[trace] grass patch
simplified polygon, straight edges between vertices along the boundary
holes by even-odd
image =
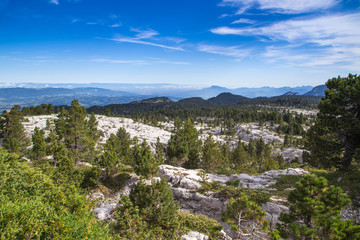
[[[275,184],[269,186],[269,188],[273,189],[277,189],[271,193],[282,198],[287,198],[290,191],[287,189],[290,189],[294,187],[296,182],[301,178],[301,176],[291,175],[280,175],[279,178],[275,179],[277,180]]]
[[[180,223],[180,231],[182,234],[186,234],[190,231],[196,231],[204,234],[208,236],[210,240],[221,239],[222,239],[222,235],[220,231],[222,230],[222,226],[215,220],[207,217],[203,215],[194,215],[186,212],[180,211],[179,211],[178,215]]]
[[[221,198],[229,199],[233,198],[237,198],[239,197],[241,193],[244,193],[250,198],[248,199],[260,205],[269,201],[271,194],[267,193],[262,190],[239,187],[234,186],[234,182],[232,181],[229,186],[224,186],[222,185],[218,182],[212,181],[214,182],[204,182],[201,187],[196,191],[200,193],[204,194],[210,191],[215,192],[216,196],[216,197]]]

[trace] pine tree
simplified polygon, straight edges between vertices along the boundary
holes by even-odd
[[[8,112],[3,112],[0,118],[0,137],[2,140],[3,147],[9,151],[9,152],[21,154],[26,154],[27,148],[30,144],[30,140],[25,133],[24,126],[22,125],[23,117],[22,113],[20,112],[21,108],[20,106],[16,105]]]
[[[159,227],[164,230],[169,240],[178,229],[179,225],[177,214],[179,207],[174,201],[172,191],[169,187],[165,179],[163,177],[161,181],[157,181],[153,182],[151,186],[146,185],[141,181],[131,190],[130,195],[130,199],[134,205],[138,207],[140,213],[151,228]]]
[[[313,165],[328,168],[334,167],[348,170],[353,162],[360,163],[360,116],[359,112],[360,98],[360,76],[350,74],[345,78],[333,78],[327,81],[326,85],[328,89],[325,92],[325,96],[320,102],[318,106],[319,110],[315,124],[309,129],[305,148],[312,153],[306,161]]]
[[[89,137],[96,143],[100,138],[102,133],[101,132],[98,128],[98,122],[96,118],[94,113],[91,113],[87,122],[87,129]]]
[[[160,165],[164,164],[165,160],[164,151],[164,147],[162,143],[160,142],[160,138],[158,137],[157,139],[155,153],[155,157],[157,160],[159,164]]]
[[[50,130],[50,132],[48,136],[46,138],[47,147],[46,148],[46,154],[49,155],[53,155],[56,150],[58,142],[58,137],[54,132],[53,130]]]
[[[32,148],[32,154],[31,154],[34,158],[35,159],[40,159],[45,156],[46,156],[46,146],[44,134],[44,131],[39,129],[38,127],[35,127],[34,132],[32,138],[33,147]]]
[[[119,159],[110,141],[107,141],[104,151],[100,158],[99,164],[101,168],[102,167],[105,168],[106,178],[107,181],[111,175],[111,171],[115,168],[116,165],[120,163]]]
[[[53,156],[54,163],[55,169],[54,178],[57,184],[58,183],[69,184],[73,183],[78,185],[80,183],[79,178],[81,178],[81,176],[79,176],[78,171],[75,167],[75,160],[71,152],[67,150],[65,145],[63,143],[59,142]]]
[[[196,168],[199,166],[201,159],[201,149],[202,143],[199,139],[199,134],[189,117],[181,127],[181,122],[177,119],[174,123],[174,131],[169,140],[167,150],[167,155],[170,160],[170,163],[176,165],[182,165],[188,168]]]
[[[235,199],[231,199],[227,205],[226,211],[223,216],[223,220],[231,223],[235,223],[238,231],[237,239],[242,239],[242,236],[250,236],[259,237],[261,226],[264,222],[266,213],[258,204],[249,200],[247,194],[241,193],[239,197]]]
[[[150,149],[150,147],[145,140],[141,143],[141,145],[137,147],[135,152],[134,155],[135,164],[134,169],[135,173],[142,176],[147,179],[150,177],[154,176],[157,174],[159,163],[155,158],[152,153]]]
[[[93,161],[96,157],[95,150],[96,142],[98,139],[97,123],[95,118],[90,116],[90,124],[87,120],[87,115],[85,107],[81,106],[78,101],[79,100],[74,99],[71,104],[71,108],[67,111],[63,110],[58,116],[58,119],[55,124],[56,128],[55,128],[60,140],[64,142],[66,146],[72,153],[75,158],[76,163],[80,162],[81,160],[85,160],[89,162]]]
[[[118,140],[118,145],[115,150],[116,150],[120,158],[126,164],[133,165],[133,157],[131,153],[131,146],[130,148],[131,143],[131,139],[130,135],[126,130],[125,128],[121,127],[117,130],[116,136]]]
[[[249,164],[248,157],[246,153],[243,145],[241,142],[241,140],[239,140],[236,148],[233,149],[231,156],[231,162],[233,167],[238,171],[244,171],[249,168]]]
[[[218,145],[213,139],[211,133],[205,141],[203,147],[203,155],[202,153],[203,158],[202,165],[201,167],[206,170],[214,170],[219,168],[223,166],[224,165],[222,161],[221,152]]]
[[[305,175],[296,184],[296,188],[289,194],[288,199],[290,206],[290,212],[281,214],[279,219],[283,222],[277,227],[280,232],[280,234],[283,238],[298,239],[357,239],[360,235],[360,226],[354,226],[351,221],[342,221],[340,213],[350,202],[349,198],[342,191],[339,187],[329,186],[326,179],[322,177],[317,177],[314,175]]]
[[[226,143],[222,143],[224,144],[221,144],[220,149],[222,158],[223,166],[220,168],[226,168],[230,167],[231,152],[229,148]]]

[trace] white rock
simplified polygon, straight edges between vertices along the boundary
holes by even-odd
[[[209,238],[209,237],[201,233],[193,231],[190,231],[190,232],[182,236],[182,239],[185,240],[208,240]]]
[[[97,219],[104,221],[106,221],[112,219],[112,218],[111,214],[113,210],[116,206],[118,204],[114,203],[111,203],[113,204],[109,204],[103,205],[99,207],[94,209],[94,213],[95,213]]]

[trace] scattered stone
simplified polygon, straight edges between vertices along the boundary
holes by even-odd
[[[346,208],[346,209],[341,212],[342,219],[345,220],[352,220],[355,224],[359,225],[360,223],[360,209],[355,207],[352,205],[351,205]]]

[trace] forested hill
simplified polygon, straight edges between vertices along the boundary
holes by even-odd
[[[188,98],[175,102],[165,97],[154,98],[123,104],[112,104],[104,106],[92,106],[86,110],[90,113],[102,114],[106,112],[118,115],[130,115],[138,113],[148,113],[168,109],[172,110],[189,109],[211,108],[212,107],[238,105],[267,105],[272,106],[295,107],[317,108],[316,107],[321,98],[319,97],[298,95],[290,96],[281,96],[269,98],[264,98],[266,97],[252,99],[229,93],[222,93],[217,96],[206,100],[199,97]]]

